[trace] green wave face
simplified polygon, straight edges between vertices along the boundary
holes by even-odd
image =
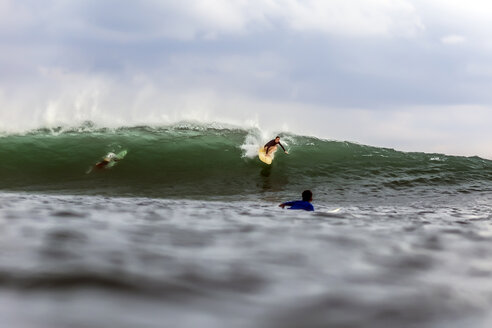
[[[448,156],[436,154],[410,153],[343,142],[322,140],[314,138],[285,134],[280,136],[290,152],[289,156],[278,151],[272,165],[268,166],[260,162],[256,156],[246,157],[245,148],[255,150],[268,140],[262,140],[257,130],[223,129],[186,125],[159,128],[137,127],[112,130],[104,129],[91,129],[60,132],[41,130],[23,135],[0,136],[0,189],[10,191],[28,191],[79,194],[98,194],[120,196],[144,196],[168,198],[229,199],[278,199],[297,195],[305,189],[313,190],[316,199],[341,201],[368,198],[407,197],[429,193],[454,193],[461,194],[490,191],[492,162],[476,157],[469,158]],[[125,158],[109,169],[94,169],[90,174],[85,173],[108,152],[118,152],[124,150],[129,151]]]

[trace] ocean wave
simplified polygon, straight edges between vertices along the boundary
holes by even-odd
[[[238,195],[256,195],[268,192],[280,192],[297,193],[302,189],[322,189],[328,192],[348,190],[357,191],[404,190],[422,186],[443,187],[454,186],[462,190],[470,190],[469,186],[483,190],[491,180],[492,162],[478,157],[459,157],[440,154],[410,153],[340,141],[335,141],[278,132],[290,155],[278,153],[272,165],[268,167],[257,159],[257,150],[276,134],[268,135],[256,128],[246,129],[229,125],[183,122],[168,126],[140,126],[111,129],[97,126],[88,122],[79,127],[40,129],[23,134],[3,135],[0,139],[0,172],[1,190],[17,190],[141,196],[174,197],[196,197]],[[124,150],[128,151],[126,157],[110,169],[88,170],[109,152],[117,153]]]

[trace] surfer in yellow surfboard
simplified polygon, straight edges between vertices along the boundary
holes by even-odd
[[[276,136],[276,138],[270,141],[264,145],[265,153],[268,156],[272,156],[272,155],[277,149],[277,145],[280,145],[284,151],[285,154],[288,154],[284,147],[280,142],[280,137],[278,136]]]

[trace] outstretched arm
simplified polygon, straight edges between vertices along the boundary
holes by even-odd
[[[285,149],[283,145],[279,142],[278,144],[281,146],[284,152],[284,153],[288,154],[288,153]]]
[[[281,204],[280,203],[279,207],[284,208],[286,206],[292,206],[293,204],[293,202],[285,202]]]

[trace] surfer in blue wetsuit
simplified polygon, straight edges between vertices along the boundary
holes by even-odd
[[[280,137],[278,136],[276,136],[276,138],[272,140],[265,144],[264,148],[265,150],[265,154],[268,155],[269,155],[273,154],[276,150],[277,149],[277,145],[280,145],[284,151],[285,154],[288,154],[284,147],[280,142]]]
[[[283,208],[286,206],[290,206],[289,209],[293,210],[297,210],[314,211],[314,207],[311,203],[312,199],[312,193],[310,190],[306,190],[302,192],[302,200],[287,202],[280,204],[279,207]]]

